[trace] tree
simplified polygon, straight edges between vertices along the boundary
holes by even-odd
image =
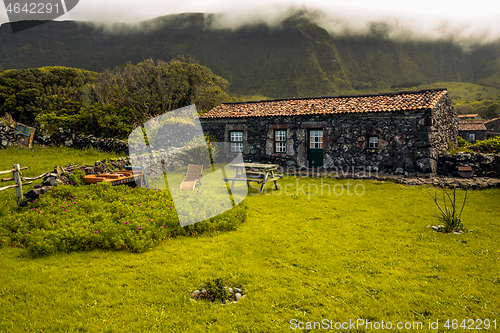
[[[97,73],[72,68],[62,67],[43,67],[41,68],[34,68],[14,70],[9,70],[0,72],[0,115],[9,111],[17,121],[27,124],[33,124],[38,114],[54,112],[49,108],[55,108],[58,113],[70,113],[74,114],[78,112],[82,103],[82,86],[88,82],[93,80]],[[64,108],[59,108],[59,104],[64,104]]]
[[[485,113],[485,118],[487,119],[491,119],[499,116],[500,114],[500,104],[496,103],[494,103],[489,105]]]
[[[106,71],[97,77],[95,83],[86,86],[87,95],[91,103],[113,104],[116,109],[120,109],[126,107],[131,110],[134,124],[137,125],[147,120],[169,111],[189,105],[195,104],[201,114],[229,99],[226,90],[228,86],[228,81],[214,74],[211,70],[198,64],[192,56],[181,56],[168,63],[149,59],[135,65],[127,64],[116,67],[113,71]]]

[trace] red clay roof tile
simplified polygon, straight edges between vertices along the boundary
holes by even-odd
[[[487,129],[484,124],[486,122],[483,120],[463,120],[459,121],[459,131],[487,131]]]
[[[262,117],[271,116],[288,116],[312,114],[368,113],[373,112],[389,112],[409,110],[419,110],[431,108],[447,93],[447,89],[433,89],[411,92],[389,93],[373,95],[345,96],[291,99],[251,102],[230,103],[222,104],[199,117],[204,119],[219,118]]]

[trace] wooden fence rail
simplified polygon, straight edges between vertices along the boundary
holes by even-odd
[[[16,188],[16,195],[18,205],[22,201],[24,197],[23,195],[22,186],[32,184],[32,181],[42,178],[51,172],[48,172],[36,177],[30,177],[28,178],[22,177],[21,170],[25,170],[29,167],[22,167],[18,164],[13,165],[13,169],[4,171],[0,171],[0,175],[5,174],[13,173],[13,177],[9,178],[5,178],[1,180],[2,182],[15,180],[15,185],[11,185],[0,188],[0,192],[1,191],[12,188]],[[27,180],[29,182],[22,183]]]

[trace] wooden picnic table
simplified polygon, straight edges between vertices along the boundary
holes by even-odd
[[[231,192],[233,188],[236,181],[246,181],[248,186],[250,182],[256,182],[262,184],[259,193],[262,193],[264,187],[267,182],[274,182],[276,189],[278,189],[277,180],[283,178],[283,175],[277,174],[275,173],[279,167],[279,165],[275,164],[245,163],[230,164],[229,167],[234,168],[235,170],[234,176],[229,178],[224,178],[225,182],[231,181]]]

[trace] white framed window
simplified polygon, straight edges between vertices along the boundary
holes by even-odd
[[[476,139],[475,133],[469,133],[469,140],[467,140],[471,143],[474,143],[476,141],[475,137]]]
[[[315,149],[323,149],[323,130],[311,130],[310,133],[310,147],[308,148]]]
[[[369,149],[377,149],[378,147],[378,137],[369,137]]]
[[[231,131],[230,134],[230,142],[231,152],[243,152],[243,132],[241,131]]]
[[[275,145],[275,152],[280,153],[286,153],[286,130],[276,130],[274,131]]]

